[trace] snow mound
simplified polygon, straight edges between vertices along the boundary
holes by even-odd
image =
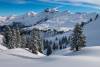
[[[16,48],[14,49],[10,49],[5,51],[4,53],[7,54],[20,57],[27,58],[40,58],[46,56],[38,52],[38,54],[34,54],[24,49],[20,48]]]
[[[3,36],[4,35],[0,35],[0,51],[4,50],[8,50],[7,49],[6,47],[2,45],[3,41],[2,42]]]
[[[0,65],[1,67],[51,67],[52,66],[52,67],[66,67],[67,65],[68,67],[100,67],[100,57],[96,57],[100,55],[100,46],[95,46],[95,47],[86,47],[82,49],[81,51],[78,52],[74,52],[75,54],[73,54],[73,52],[72,51],[69,51],[69,48],[67,49],[60,50],[55,52],[56,55],[52,55],[48,57],[46,56],[41,59],[35,59],[34,60],[32,58],[29,57],[25,57],[26,54],[27,54],[27,56],[29,55],[31,55],[31,57],[33,57],[34,56],[34,54],[31,54],[28,52],[25,49],[17,48],[16,49],[11,49],[11,50],[9,50],[9,51],[7,50],[9,52],[8,55],[3,53],[0,54]],[[76,56],[72,56],[69,54],[70,53]],[[23,57],[23,55],[20,55],[24,53],[25,54],[24,57]],[[37,55],[40,55],[41,56],[41,53]],[[13,55],[11,55],[13,51]],[[57,56],[57,53],[59,53]],[[16,57],[16,54],[17,54],[17,57]],[[79,55],[76,55],[76,54],[79,54]],[[95,56],[92,56],[92,55],[95,55]],[[23,58],[20,58],[20,57],[23,57]],[[61,54],[60,56],[59,54]],[[26,58],[28,58],[27,60]],[[14,53],[14,52],[16,52]],[[15,55],[13,56],[13,55]],[[85,52],[84,52],[85,51]],[[97,52],[97,53],[96,53]],[[35,55],[36,56],[36,55]]]
[[[61,50],[56,51],[52,54],[57,55],[70,56],[87,56],[91,57],[89,56],[96,57],[100,57],[100,46],[94,46],[90,47],[86,47],[84,48],[80,51],[74,52],[69,50],[69,48]]]
[[[7,49],[5,46],[1,45],[0,46],[0,51],[4,50],[8,50]]]

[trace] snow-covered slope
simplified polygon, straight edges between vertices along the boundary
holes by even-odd
[[[34,23],[35,19],[34,19],[36,15],[36,13],[31,11],[32,12],[29,12],[25,14],[20,16],[15,16],[17,17],[11,20],[14,22],[19,22],[27,26],[29,25],[33,25],[35,22]]]
[[[86,47],[81,50],[82,51],[75,52],[68,50],[71,48],[68,48],[60,50],[55,51],[53,54],[54,55],[67,56],[87,56],[96,57],[100,57],[100,52],[99,54],[100,48],[100,46],[93,46],[89,47]]]
[[[11,16],[0,16],[0,26],[11,24],[13,21],[12,20],[17,16],[13,15]]]
[[[82,14],[74,13],[76,14],[69,13],[66,11],[63,12],[59,12],[58,14],[54,14],[57,15],[57,16],[48,20],[47,21],[40,24],[36,26],[37,28],[44,29],[54,29],[59,31],[63,31],[61,30],[66,31],[67,31],[72,29],[76,23],[79,23],[84,22],[89,20],[88,14]]]
[[[37,14],[34,12],[29,12],[23,15],[17,16],[14,15],[10,16],[3,16],[5,17],[0,16],[0,26],[7,25],[12,24],[10,23],[16,22],[21,23],[26,25],[30,25],[30,22],[32,24],[34,20],[33,21],[33,17]]]
[[[7,48],[5,46],[1,45],[0,46],[0,51],[7,50]]]
[[[7,50],[7,48],[1,44],[3,44],[3,35],[0,35],[0,51],[5,50]]]
[[[57,55],[52,55],[48,57],[47,56],[43,57],[42,57],[39,59],[30,58],[17,56],[4,54],[5,53],[0,53],[0,66],[5,67],[34,67],[32,66],[39,67],[52,67],[50,66],[55,67],[64,67],[68,66],[69,67],[100,67],[100,56],[99,58],[100,54],[100,47],[98,46],[94,47],[87,47],[83,49],[82,50],[82,51],[77,52],[73,53],[71,52],[67,52],[70,50],[66,49],[62,50],[58,52],[57,50],[57,52],[63,55],[55,54]],[[63,53],[65,54],[62,54]]]
[[[100,46],[100,36],[99,38],[100,32],[100,14],[96,20],[94,18],[92,22],[85,26],[85,31],[84,31],[86,35],[87,39],[87,45],[95,45]]]
[[[37,53],[39,54],[34,54],[24,49],[20,48],[16,48],[14,49],[9,49],[5,51],[2,52],[5,54],[9,54],[10,55],[22,57],[33,58],[40,58],[46,56],[39,52]]]
[[[73,13],[66,11],[60,11],[62,12],[55,10],[51,9],[47,10],[49,11],[45,10],[41,12],[36,14],[35,12],[29,12],[23,15],[19,16],[13,16],[5,17],[1,17],[0,21],[0,25],[12,24],[10,23],[15,22],[19,22],[26,26],[31,26],[31,27],[27,29],[35,28],[33,27],[38,28],[43,30],[48,29],[54,29],[59,31],[63,31],[61,30],[66,31],[67,31],[72,29],[76,23],[87,22],[91,17],[91,13]]]
[[[86,22],[91,19],[89,18],[92,18],[92,15],[91,17],[92,13],[72,13],[67,11],[63,11],[61,12],[48,13],[46,17],[48,17],[48,20],[38,24],[34,26],[27,28],[30,29],[31,29],[35,27],[36,28],[38,28],[42,30],[46,30],[50,29],[53,30],[54,29],[58,31],[67,31],[72,30],[74,26],[76,23]],[[44,18],[45,13],[43,16]],[[43,13],[42,12],[42,14],[43,14]],[[38,13],[38,15],[39,15],[39,14]]]
[[[37,58],[44,57],[46,55],[43,55],[43,54],[39,52],[36,54],[34,54],[30,52],[26,49],[20,48],[8,49],[4,46],[3,45],[3,35],[0,35],[0,53],[12,55],[22,57]]]
[[[10,23],[14,22],[19,22],[27,26],[37,25],[35,24],[39,23],[38,24],[47,20],[50,18],[54,17],[54,15],[58,12],[56,11],[51,11],[51,10],[48,12],[46,12],[45,10],[39,13],[38,14],[32,11],[27,13],[23,15],[17,16],[13,16],[9,17],[11,16],[5,17],[7,16],[3,17],[1,15],[0,20],[0,25],[12,24]],[[12,18],[13,17],[15,18]]]

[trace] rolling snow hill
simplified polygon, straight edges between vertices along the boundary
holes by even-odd
[[[75,67],[73,66],[78,67],[100,67],[100,59],[99,61],[100,57],[99,58],[100,54],[100,47],[98,46],[95,47],[87,47],[78,52],[74,52],[74,53],[70,51],[67,49],[62,50],[58,51],[55,52],[55,55],[52,55],[48,57],[47,56],[43,56],[39,58],[33,58],[34,56],[30,53],[28,52],[27,54],[27,51],[22,49],[15,49],[10,51],[10,53],[12,53],[16,52],[16,55],[8,54],[9,53],[9,49],[8,52],[0,52],[0,66],[5,67],[34,67],[32,66],[39,67],[52,67],[50,66],[55,67],[67,67],[65,66],[71,67]],[[19,56],[21,54],[24,56]]]

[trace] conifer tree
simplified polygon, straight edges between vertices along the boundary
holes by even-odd
[[[48,45],[47,50],[47,55],[48,57],[51,53],[52,55],[52,50],[50,45]]]
[[[30,43],[31,41],[29,48],[31,49],[32,53],[36,53],[37,54],[38,47],[37,36],[37,30],[35,29],[33,29],[31,33],[31,39]]]
[[[37,34],[38,39],[37,37],[38,45],[38,51],[42,53],[43,53],[43,48],[44,50],[43,44],[43,40],[41,35],[42,35],[38,29],[38,34],[37,32],[38,36]]]
[[[21,45],[21,35],[19,26],[17,24],[16,32],[16,36],[17,40],[16,38],[17,42],[17,47],[21,47],[22,43]]]
[[[43,40],[44,51],[46,48],[47,50],[48,40]]]
[[[55,41],[53,45],[53,50],[56,50],[56,46]]]
[[[12,39],[11,37],[12,42],[11,43],[13,47],[14,48],[18,47],[17,42],[17,38],[16,29],[12,29]]]
[[[31,33],[31,40],[30,49],[31,49],[33,53],[37,53],[37,51],[41,52],[42,54],[43,50],[43,41],[40,35],[40,33],[38,29],[33,29]]]
[[[71,45],[71,50],[78,51],[83,47],[85,46],[85,41],[86,43],[85,38],[85,37],[83,33],[83,28],[82,30],[83,26],[82,28],[81,25],[77,23],[75,27],[71,36],[71,42],[70,47]]]
[[[61,40],[59,40],[59,47],[61,50],[63,45]]]
[[[13,48],[12,41],[12,32],[10,26],[6,26],[5,30],[3,31],[5,32],[4,39],[4,45],[10,49]]]
[[[26,48],[27,46],[27,39],[25,34],[22,34],[21,37],[21,46],[22,48]]]

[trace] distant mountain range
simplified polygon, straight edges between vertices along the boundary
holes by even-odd
[[[45,9],[45,10],[39,13],[31,12],[29,12],[23,15],[17,16],[11,15],[13,16],[2,16],[4,17],[0,16],[0,26],[4,25],[8,25],[14,23],[12,22],[16,22],[24,24],[25,26],[29,26],[34,27],[41,29],[51,29],[62,30],[66,31],[70,29],[72,29],[73,25],[77,24],[75,23],[87,22],[91,17],[92,19],[93,14],[95,15],[96,13],[72,13],[68,11],[62,11],[62,12],[58,10],[54,9]]]
[[[23,29],[30,30],[34,28],[37,28],[41,30],[49,30],[54,31],[52,30],[60,31],[64,31],[65,33],[59,35],[59,34],[56,35],[52,37],[52,36],[48,38],[48,37],[44,39],[50,39],[52,40],[56,38],[56,37],[60,38],[68,34],[69,36],[70,32],[69,34],[68,31],[73,30],[75,24],[78,23],[84,22],[85,23],[91,22],[92,23],[87,24],[84,29],[86,30],[84,30],[85,32],[87,37],[88,43],[89,44],[94,44],[99,45],[100,43],[99,39],[100,40],[99,36],[100,32],[99,33],[100,26],[99,28],[100,24],[100,18],[99,14],[95,13],[73,13],[69,11],[65,10],[67,11],[61,11],[54,9],[45,9],[45,10],[39,13],[31,12],[29,12],[23,15],[17,16],[14,15],[10,16],[0,16],[0,26],[9,25],[11,25],[13,23],[20,23],[25,26],[27,26]]]

